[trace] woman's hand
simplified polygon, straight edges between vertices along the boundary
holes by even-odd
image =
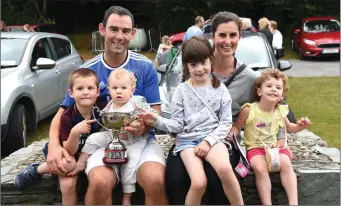
[[[198,145],[195,147],[194,152],[198,157],[202,157],[202,158],[206,157],[206,156],[211,148],[210,144],[206,141],[205,140],[203,141]]]
[[[231,142],[229,143],[233,143],[235,136],[234,134],[230,132],[229,134],[228,132],[228,134],[225,139],[225,140]]]

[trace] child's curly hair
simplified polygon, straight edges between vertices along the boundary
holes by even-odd
[[[128,77],[131,81],[132,85],[132,89],[133,88],[135,89],[137,85],[137,80],[133,72],[131,72],[123,68],[118,68],[114,70],[110,73],[108,80],[108,84],[109,86],[111,81],[112,83],[112,79],[115,78],[122,78],[124,76]]]
[[[256,81],[255,85],[256,99],[258,101],[260,100],[260,96],[259,98],[257,91],[261,86],[265,80],[267,80],[271,78],[280,79],[282,79],[283,83],[283,97],[284,99],[286,95],[289,87],[288,82],[288,76],[279,70],[274,68],[267,68],[260,76]]]

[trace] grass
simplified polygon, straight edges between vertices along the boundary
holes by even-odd
[[[340,77],[313,77],[311,78],[289,78],[289,84],[290,86],[287,101],[288,104],[295,114],[297,119],[306,115],[312,121],[313,125],[308,128],[312,132],[324,140],[328,142],[329,147],[333,147],[340,148]]]
[[[280,58],[285,60],[289,59],[299,59],[299,56],[297,52],[293,51],[292,52],[291,45],[291,38],[287,36],[284,36],[283,39],[283,45],[285,52],[285,56],[282,58]]]

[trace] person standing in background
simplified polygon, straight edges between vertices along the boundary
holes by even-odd
[[[272,44],[273,39],[273,35],[270,30],[269,20],[265,17],[264,17],[260,19],[259,18],[258,24],[259,22],[259,32],[263,33],[266,37],[269,43]]]
[[[272,46],[275,52],[276,56],[280,57],[284,56],[284,50],[282,44],[283,46],[283,37],[281,33],[277,28],[277,22],[272,20],[270,22],[270,31],[272,32],[273,36]]]
[[[203,17],[201,16],[197,16],[195,19],[195,25],[192,26],[188,28],[184,37],[183,41],[185,41],[189,39],[194,36],[200,36],[204,33],[203,32],[201,29],[203,28],[205,22]]]

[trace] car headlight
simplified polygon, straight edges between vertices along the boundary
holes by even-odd
[[[316,42],[308,39],[303,39],[304,43],[308,44],[309,45],[315,46],[316,44]]]

